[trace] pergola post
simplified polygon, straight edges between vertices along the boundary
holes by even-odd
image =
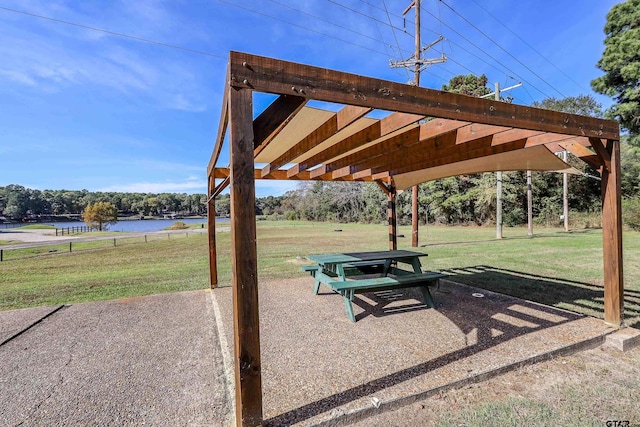
[[[605,322],[611,324],[619,326],[623,324],[623,299],[624,293],[622,240],[621,195],[620,150],[619,141],[607,140],[605,164],[602,168],[602,217],[603,239],[604,281],[604,308]]]
[[[397,194],[395,186],[393,183],[390,183],[388,189],[389,189],[388,196],[388,206],[387,213],[388,217],[389,237],[389,250],[397,250],[397,221],[396,202],[396,198]]]
[[[234,328],[234,350],[236,397],[236,420],[238,426],[256,426],[262,424],[262,396],[258,296],[256,230],[255,205],[254,156],[252,91],[248,89],[237,89],[229,86],[229,113],[231,154],[230,155],[231,235],[232,249],[231,247]]]
[[[208,190],[207,195],[208,199],[207,204],[207,217],[209,254],[210,276],[210,288],[214,289],[218,286],[217,265],[217,256],[215,234],[215,220],[216,214],[215,207],[214,186],[215,180],[211,174],[208,178]]]

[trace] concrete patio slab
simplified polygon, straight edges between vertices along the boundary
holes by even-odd
[[[33,308],[23,309],[8,311],[0,311],[0,343],[2,343],[29,329],[53,313],[62,308],[62,306],[45,306]]]
[[[0,426],[24,425],[37,426],[65,425],[228,425],[231,415],[210,292],[206,290],[71,305],[63,308],[0,347]],[[38,307],[31,312],[20,310],[1,313],[3,321],[15,316],[14,325],[19,319],[36,318],[47,310]]]
[[[259,292],[263,386],[263,411],[266,425],[328,425],[345,424],[422,399],[440,390],[482,380],[525,364],[599,345],[612,330],[600,320],[447,281],[433,293],[437,309],[428,309],[414,290],[359,295],[354,302],[357,322],[349,322],[341,297],[322,286],[320,295],[312,295],[313,279],[295,279],[260,284]],[[228,344],[233,344],[231,288],[221,288],[213,292],[219,305]]]

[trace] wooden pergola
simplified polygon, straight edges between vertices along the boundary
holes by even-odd
[[[604,322],[620,326],[623,320],[623,278],[619,128],[618,122],[505,103],[403,84],[238,52],[230,52],[220,122],[214,148],[208,167],[208,222],[211,288],[217,287],[215,232],[215,197],[230,185],[231,206],[232,276],[235,343],[236,413],[238,425],[259,425],[262,421],[262,402],[255,208],[255,179],[375,181],[388,196],[389,240],[390,249],[396,249],[395,202],[397,191],[421,182],[453,175],[503,170],[558,170],[567,166],[552,153],[565,149],[599,170],[602,178],[602,211],[604,278]],[[253,92],[274,94],[278,97],[254,119]],[[230,166],[222,168],[216,167],[228,127],[230,131]],[[342,108],[335,112],[307,106],[308,101],[342,104]],[[379,120],[371,112],[382,110],[390,113]],[[223,179],[216,187],[215,179]]]

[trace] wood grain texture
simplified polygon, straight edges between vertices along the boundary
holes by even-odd
[[[215,219],[216,215],[215,206],[215,198],[212,193],[213,191],[214,178],[209,175],[208,182],[208,188],[207,217],[208,248],[210,273],[210,288],[215,289],[218,285],[217,256],[215,229]]]
[[[620,155],[620,142],[608,140],[605,147],[610,161],[609,168],[603,168],[602,177],[602,217],[603,239],[604,285],[604,300],[605,322],[615,325],[621,325],[624,319],[624,309],[623,305],[624,299],[623,260],[622,229],[621,184]]]
[[[619,139],[619,126],[617,122],[507,103],[413,86],[322,68],[237,52],[230,52],[231,85],[269,93],[297,95],[315,100],[437,117],[494,125],[601,138]],[[245,68],[243,62],[249,64]]]
[[[234,324],[234,353],[236,389],[236,418],[239,426],[256,426],[262,423],[262,393],[258,293],[256,231],[255,208],[254,151],[252,109],[252,90],[229,88],[229,103],[231,135],[230,141],[231,151],[230,168],[231,190],[231,250]]]
[[[264,110],[253,122],[254,138],[254,157],[258,155],[279,133],[295,116],[307,102],[306,98],[290,95],[280,95],[277,99]]]
[[[212,153],[207,169],[208,176],[210,176],[211,172],[218,160],[224,141],[229,120],[228,101],[228,87],[225,83],[225,88],[223,92],[223,97],[221,109],[221,115],[218,127],[218,130]],[[227,69],[227,78],[226,82],[228,82],[229,76],[229,69]]]

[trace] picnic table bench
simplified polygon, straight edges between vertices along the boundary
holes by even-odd
[[[401,250],[390,251],[362,252],[355,253],[310,255],[306,257],[315,262],[315,265],[303,266],[302,270],[310,273],[315,279],[314,294],[318,293],[320,284],[324,284],[342,296],[348,316],[352,322],[356,322],[352,305],[354,294],[387,290],[417,287],[421,290],[425,304],[432,309],[434,305],[428,286],[437,284],[440,279],[447,275],[436,272],[423,272],[419,258],[428,255],[420,252]],[[377,277],[354,280],[348,280],[349,277],[380,272],[382,277]],[[413,271],[398,268],[399,263],[410,265]]]

